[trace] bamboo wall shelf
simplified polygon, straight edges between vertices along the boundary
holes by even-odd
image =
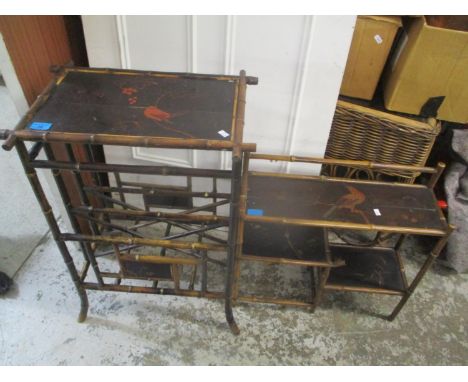
[[[317,306],[323,291],[344,291],[396,295],[402,298],[388,318],[394,319],[406,302],[445,244],[453,228],[448,225],[438,205],[432,189],[445,166],[441,164],[436,168],[378,164],[369,162],[245,153],[244,170],[242,182],[240,228],[239,240],[242,245],[236,254],[236,282],[233,286],[235,299],[249,301],[238,294],[240,275],[240,263],[252,259],[304,266],[319,272],[312,294],[316,297],[308,302],[313,309]],[[342,165],[357,170],[415,171],[433,174],[428,184],[422,185],[314,176],[247,171],[251,159],[311,163],[320,163],[327,166]],[[408,235],[435,236],[439,239],[414,279],[409,284],[400,253],[401,246]],[[368,231],[394,234],[396,241],[392,246],[384,246],[375,239],[375,245],[352,245],[344,243],[329,243],[326,231],[335,229]],[[304,306],[306,303],[282,299],[279,303]],[[298,237],[289,233],[299,230]],[[269,242],[265,243],[270,233]],[[302,254],[307,251],[307,257]],[[251,300],[262,301],[258,298]]]

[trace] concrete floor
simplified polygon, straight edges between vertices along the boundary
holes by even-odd
[[[64,264],[53,241],[48,237],[35,251],[15,277],[15,287],[9,294],[0,298],[1,315],[0,326],[0,365],[466,365],[468,361],[467,319],[468,315],[468,274],[458,275],[438,265],[432,269],[396,320],[392,323],[372,316],[368,312],[389,312],[396,301],[395,297],[337,293],[326,295],[321,307],[313,314],[305,310],[267,305],[239,304],[235,309],[235,315],[242,332],[235,338],[226,326],[222,302],[191,298],[90,291],[90,311],[86,323],[76,323],[79,303]],[[273,284],[279,289],[301,289],[303,281],[297,281],[291,270],[272,266],[264,268],[252,269],[243,273],[249,281],[255,280],[267,290]],[[422,261],[417,244],[410,241],[404,252],[409,275],[413,275]],[[221,287],[222,275],[212,287]],[[75,247],[69,246],[75,257],[79,255]]]
[[[25,175],[20,161],[15,151],[7,152],[0,148],[0,209],[1,213],[0,220],[0,270],[11,277],[15,274],[48,230],[47,225]],[[0,129],[13,129],[20,118],[5,86],[0,86]]]

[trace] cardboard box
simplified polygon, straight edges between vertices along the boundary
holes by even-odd
[[[401,18],[394,16],[358,16],[356,23],[352,41],[344,75],[340,91],[340,94],[347,96],[370,100],[372,99],[397,32],[401,25]]]
[[[410,20],[396,50],[385,76],[384,93],[384,99],[385,107],[390,110],[428,117],[435,117],[439,119],[453,122],[468,123],[468,16],[421,16]]]

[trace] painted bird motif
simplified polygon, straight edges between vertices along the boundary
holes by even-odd
[[[332,215],[336,210],[347,210],[351,213],[360,215],[365,221],[365,222],[369,224],[369,220],[364,212],[357,208],[357,206],[363,203],[366,199],[366,195],[354,187],[348,185],[344,185],[349,192],[347,194],[343,195],[336,201],[335,205],[330,208],[324,215],[324,217],[328,217]]]

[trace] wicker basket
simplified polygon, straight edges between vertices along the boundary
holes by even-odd
[[[379,163],[398,164],[424,166],[437,136],[440,131],[440,123],[432,118],[423,120],[396,115],[341,100],[337,104],[325,155],[326,158],[357,160],[367,160]],[[419,173],[403,172],[381,172],[387,176],[397,177],[400,182],[413,183]],[[336,169],[322,169],[323,174],[333,172],[336,176]],[[344,176],[357,175],[351,171]],[[366,174],[370,177],[375,178],[375,174]]]

